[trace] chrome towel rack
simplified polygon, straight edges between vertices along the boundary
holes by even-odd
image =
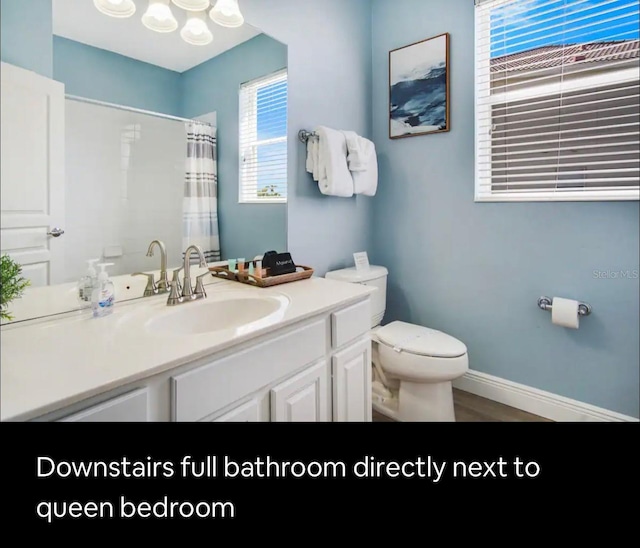
[[[298,137],[301,142],[306,144],[311,138],[316,138],[320,136],[315,132],[311,131],[304,130],[304,129],[299,131],[298,136]]]
[[[552,303],[553,302],[551,298],[544,296],[538,299],[538,307],[543,310],[549,311],[551,312],[553,308]],[[592,312],[592,308],[590,304],[584,303],[579,303],[578,308],[578,314],[581,316],[589,316]]]

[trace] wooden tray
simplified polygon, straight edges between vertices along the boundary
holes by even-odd
[[[315,271],[311,268],[306,266],[296,265],[298,271],[294,273],[268,277],[260,278],[248,274],[248,271],[232,273],[227,267],[208,267],[214,277],[225,279],[259,287],[268,287],[293,282],[310,278]]]

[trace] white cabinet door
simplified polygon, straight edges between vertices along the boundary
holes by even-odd
[[[260,422],[260,403],[257,399],[252,399],[220,416],[213,420],[212,422]]]
[[[61,283],[64,277],[64,237],[54,237],[47,234],[54,228],[64,229],[65,199],[64,191],[65,139],[64,111],[65,105],[64,85],[36,73],[2,62],[0,73],[1,87],[0,94],[1,112],[0,159],[1,201],[0,248],[22,266],[24,277],[30,279],[33,286]]]
[[[333,422],[368,422],[372,421],[371,380],[371,342],[369,338],[355,343],[332,357],[333,375]]]
[[[310,368],[278,385],[271,390],[271,422],[325,422],[329,420],[328,407],[328,375],[326,362],[324,360]]]
[[[89,408],[61,419],[59,422],[145,422],[149,420],[148,403],[148,388],[141,388]]]
[[[200,421],[209,417],[231,405],[250,396],[259,390],[266,389],[279,379],[284,378],[308,364],[313,363],[326,354],[326,320],[325,318],[281,334],[277,333],[260,343],[247,348],[239,347],[232,355],[219,359],[214,359],[202,366],[172,377],[173,420],[180,422]]]

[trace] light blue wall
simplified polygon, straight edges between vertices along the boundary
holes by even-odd
[[[0,57],[2,61],[33,71],[47,77],[52,77],[52,45],[51,41],[52,29],[52,19],[51,0],[0,0]]]
[[[305,171],[306,148],[297,140],[297,131],[321,125],[352,130],[368,137],[371,132],[371,0],[324,0],[320,1],[280,0],[269,2],[262,0],[243,0],[241,4],[246,20],[288,46],[289,102],[289,172],[288,247],[297,263],[312,265],[318,274],[324,274],[327,270],[353,264],[352,252],[367,249],[374,199],[361,196],[349,199],[324,197],[319,191],[317,185]]]
[[[180,73],[169,70],[108,51],[53,35],[53,78],[66,84],[66,93],[92,99],[174,115],[180,115]]]
[[[218,143],[218,198],[222,256],[251,258],[270,250],[286,251],[287,247],[287,204],[238,204],[239,162],[239,88],[242,83],[273,73],[287,66],[287,46],[265,35],[260,35],[182,74],[182,117],[194,118],[213,111],[217,111]]]
[[[443,330],[463,340],[469,348],[470,368],[633,416],[638,417],[639,359],[638,280],[597,278],[593,270],[610,271],[639,269],[639,203],[474,203],[474,6],[471,0],[373,0],[374,133],[381,164],[380,193],[376,196],[372,237],[372,260],[390,267],[389,307],[385,321],[401,319]],[[388,138],[388,50],[445,32],[451,32],[452,132],[393,141]],[[537,309],[536,302],[540,295],[561,296],[588,301],[594,308],[593,316],[583,319],[578,332],[551,325],[550,314]]]

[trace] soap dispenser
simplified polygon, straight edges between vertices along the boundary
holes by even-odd
[[[87,260],[88,266],[87,272],[80,279],[78,283],[78,299],[82,302],[91,302],[93,290],[97,288],[98,279],[97,272],[94,265],[100,260],[98,259]]]
[[[113,266],[114,263],[101,263],[97,265],[102,271],[98,274],[98,283],[92,294],[92,305],[93,317],[97,318],[105,316],[109,314],[113,311],[113,307],[115,300],[115,292],[114,285],[110,280],[106,271],[106,267]]]

